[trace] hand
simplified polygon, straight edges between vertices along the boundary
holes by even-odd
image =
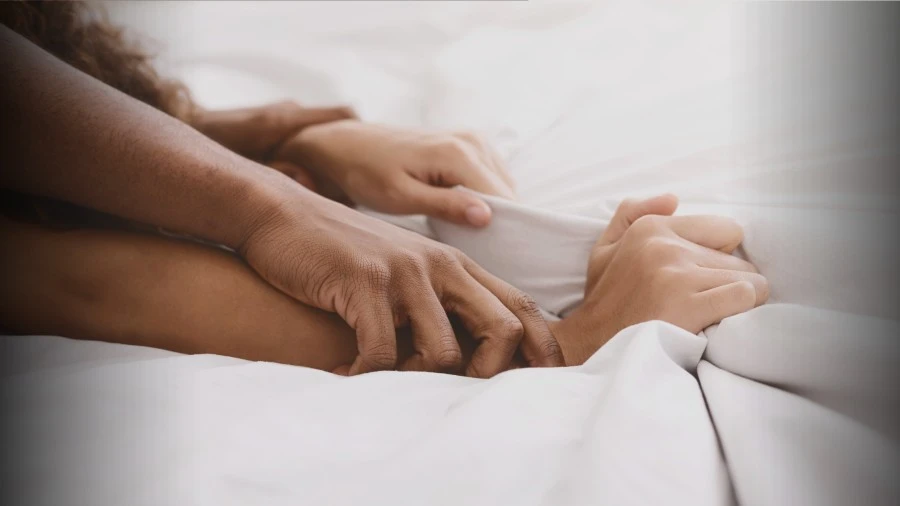
[[[190,122],[192,126],[207,136],[242,156],[261,163],[268,163],[274,151],[287,140],[309,126],[357,117],[349,107],[338,107],[316,108],[304,107],[292,101],[284,101],[263,106],[229,110],[214,110],[210,111],[199,109],[194,112]]]
[[[553,328],[569,365],[582,363],[607,341],[625,327],[651,320],[663,320],[695,333],[725,318],[752,309],[768,299],[768,283],[751,264],[731,255],[743,238],[741,226],[727,218],[708,216],[671,216],[677,206],[677,199],[670,194],[642,201],[626,201],[621,204],[605,232],[593,248],[588,268],[584,302]]]
[[[410,326],[415,354],[401,365],[400,369],[455,372],[461,365],[462,353],[446,313],[457,315],[479,343],[465,372],[470,376],[489,377],[508,368],[519,345],[527,364],[534,366],[563,365],[561,350],[531,298],[483,270],[457,250],[366,215],[302,189],[286,180],[282,193],[269,200],[278,203],[261,219],[238,249],[249,265],[271,284],[303,303],[338,314],[356,331],[359,354],[348,371],[352,374],[396,368],[398,355],[395,329]]]
[[[508,198],[514,198],[513,183],[500,157],[488,145],[472,134],[429,133],[369,124],[347,120],[307,128],[283,145],[274,155],[275,162],[285,161],[313,172],[316,190],[334,200],[349,200],[381,212],[396,214],[424,214],[461,224],[483,227],[490,222],[490,208],[476,196],[454,191],[448,188],[459,184],[480,192]]]

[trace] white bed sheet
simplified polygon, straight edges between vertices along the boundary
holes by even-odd
[[[203,104],[224,107],[291,97],[307,103],[350,102],[368,119],[412,125],[477,128],[496,142],[507,155],[525,205],[605,220],[622,197],[672,190],[683,198],[683,211],[733,215],[746,226],[745,253],[771,280],[773,304],[732,319],[698,337],[660,323],[647,323],[621,333],[581,368],[509,372],[489,381],[409,373],[382,373],[347,379],[306,369],[202,356],[174,356],[140,348],[74,342],[59,338],[3,339],[4,348],[30,354],[29,367],[4,382],[4,401],[19,407],[7,421],[26,440],[56,434],[33,452],[22,472],[57,480],[58,486],[41,488],[43,503],[130,504],[350,504],[365,501],[378,504],[728,504],[844,504],[862,496],[871,505],[897,497],[889,476],[898,466],[897,394],[885,386],[898,362],[896,313],[877,294],[888,293],[890,260],[900,253],[886,248],[876,258],[866,244],[879,239],[879,227],[896,219],[896,209],[871,175],[849,172],[852,157],[870,154],[860,139],[840,158],[807,145],[789,153],[736,128],[730,112],[751,69],[735,68],[730,56],[735,40],[727,6],[697,3],[677,11],[663,3],[531,2],[524,4],[351,3],[247,4],[178,3],[126,5],[113,13],[164,41],[168,69],[187,80]],[[404,222],[423,230],[424,220]]]

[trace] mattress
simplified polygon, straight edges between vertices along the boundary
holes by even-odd
[[[34,504],[468,504],[892,504],[898,496],[893,474],[900,468],[899,398],[893,383],[900,360],[900,322],[889,298],[898,244],[881,244],[899,209],[864,160],[883,156],[867,135],[844,137],[837,152],[815,142],[832,134],[822,129],[840,118],[839,97],[810,93],[803,108],[802,124],[746,120],[746,110],[763,117],[754,93],[768,84],[766,62],[734,57],[746,45],[727,5],[691,3],[676,10],[664,3],[529,2],[525,3],[187,3],[135,3],[111,8],[114,17],[157,38],[166,71],[185,80],[202,104],[216,108],[290,98],[307,104],[350,103],[368,120],[412,126],[476,129],[501,149],[517,182],[519,204],[536,212],[608,221],[620,199],[668,191],[681,196],[681,212],[731,215],[745,226],[746,238],[741,254],[755,263],[771,282],[770,303],[694,335],[661,322],[648,322],[622,331],[582,366],[545,370],[514,370],[485,381],[437,374],[381,372],[349,379],[310,369],[43,336],[1,338],[5,356],[14,357],[3,381],[4,423],[11,441],[28,442],[23,463],[11,473],[13,493],[34,494]],[[384,217],[425,234],[437,234],[422,217]],[[477,250],[466,252],[487,266],[493,257]]]

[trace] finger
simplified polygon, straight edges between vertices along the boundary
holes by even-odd
[[[408,207],[405,212],[419,214],[423,214],[457,224],[478,227],[483,227],[489,224],[491,217],[491,209],[485,202],[476,195],[448,188],[435,187],[413,179],[405,187],[404,194]]]
[[[359,353],[350,368],[349,375],[355,375],[373,371],[392,369],[396,367],[397,357],[396,331],[394,325],[393,312],[387,301],[370,303],[351,326],[356,329]]]
[[[344,119],[358,119],[357,115],[351,108],[344,106],[336,107],[302,108],[295,113],[295,124],[299,129],[314,125],[336,121]]]
[[[283,144],[302,130],[312,126],[343,120],[358,119],[352,108],[342,106],[334,107],[307,108],[288,102],[271,106],[276,112],[277,117],[276,124],[280,125],[276,131],[276,137],[267,141],[260,154],[263,159],[267,160],[278,158]]]
[[[524,357],[531,366],[542,367],[564,366],[565,362],[559,344],[551,332],[536,303],[532,298],[489,273],[466,257],[463,265],[474,279],[487,289],[507,308],[513,313],[522,325],[524,333],[521,345],[521,349]]]
[[[663,215],[668,216],[674,213],[678,205],[678,198],[672,194],[666,194],[642,200],[628,199],[621,202],[603,235],[597,245],[607,245],[618,241],[629,227],[639,218],[646,215]]]
[[[712,249],[696,244],[691,244],[692,248],[696,255],[694,261],[698,266],[713,269],[721,269],[746,272],[754,273],[758,273],[758,269],[751,263],[735,256],[718,250]]]
[[[747,281],[751,283],[755,289],[756,297],[755,306],[761,305],[768,299],[769,293],[769,289],[768,282],[765,277],[757,273],[731,270],[702,268],[696,277],[697,283],[696,288],[702,292],[741,281]]]
[[[516,184],[511,174],[508,170],[506,162],[497,151],[489,147],[486,147],[487,155],[489,157],[490,161],[489,165],[493,168],[494,172],[504,181],[513,193],[514,196],[515,192]]]
[[[506,182],[498,169],[493,168],[490,164],[482,164],[477,171],[462,174],[461,184],[466,187],[485,194],[500,197],[509,200],[515,200],[515,193],[512,185]]]
[[[431,157],[423,167],[429,169],[423,173],[419,174],[414,171],[413,176],[428,184],[438,181],[440,186],[447,186],[462,185],[472,190],[487,194],[509,199],[515,198],[511,187],[497,173],[491,166],[490,159],[476,141],[468,140],[468,137],[459,141],[446,144],[442,156]]]
[[[430,291],[427,295],[415,297],[407,306],[407,311],[412,333],[414,354],[401,365],[400,370],[410,370],[436,372],[454,372],[460,368],[462,361],[462,354],[454,332],[444,309],[434,293]]]
[[[519,319],[490,291],[467,273],[463,273],[444,289],[443,303],[447,311],[456,315],[461,321],[477,344],[467,369],[467,375],[475,377],[489,377],[508,369],[523,338],[524,328]]]
[[[671,229],[678,235],[687,240],[708,248],[731,254],[743,240],[743,229],[734,219],[718,216],[698,216],[676,216],[668,219]]]
[[[483,137],[466,132],[462,132],[458,136],[471,144],[475,147],[481,161],[508,186],[514,197],[515,189],[515,182],[510,173],[508,172],[506,162],[503,158]]]
[[[447,167],[441,175],[441,179],[448,185],[462,185],[472,190],[489,195],[492,195],[511,200],[516,197],[510,185],[505,182],[499,174],[480,159],[478,162],[455,167]]]
[[[263,154],[263,158],[270,159],[278,156],[282,144],[302,130],[312,126],[343,120],[358,119],[352,108],[343,106],[311,108],[303,107],[288,102],[287,104],[273,104],[274,109],[279,118],[278,122],[280,126],[278,137],[268,144],[266,150]]]
[[[755,307],[757,298],[756,290],[750,281],[739,281],[714,288],[694,295],[694,302],[697,310],[703,313],[703,326],[700,330],[731,316],[745,312]]]

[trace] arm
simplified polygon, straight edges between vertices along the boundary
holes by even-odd
[[[271,287],[231,253],[193,243],[134,233],[95,230],[57,231],[0,218],[4,249],[0,261],[0,276],[4,280],[0,293],[0,317],[5,328],[19,333],[56,335],[162,348],[185,353],[212,353],[254,360],[265,360],[330,370],[351,363],[356,353],[355,333],[336,315],[306,306]]]
[[[533,300],[481,269],[458,251],[352,210],[317,195],[285,176],[232,152],[189,127],[71,68],[7,29],[0,26],[0,54],[5,70],[0,76],[0,127],[4,136],[0,185],[17,191],[59,199],[223,244],[235,249],[264,280],[300,302],[338,314],[357,332],[359,353],[350,372],[356,373],[397,367],[397,322],[412,322],[416,355],[402,366],[409,369],[454,370],[462,365],[462,355],[444,307],[448,307],[478,334],[479,344],[467,369],[472,376],[492,376],[509,365],[520,342],[524,356],[532,365],[555,365],[563,362],[559,348]]]
[[[210,110],[196,109],[191,118],[191,125],[205,135],[233,151],[249,159],[266,163],[278,147],[285,141],[295,135],[306,127],[340,120],[357,118],[352,109],[345,107],[319,108],[305,108],[293,102],[287,101],[258,107],[224,110]]]
[[[0,59],[3,63],[0,124],[4,135],[0,184],[16,191],[50,197],[193,235],[236,247],[260,211],[259,181],[269,181],[281,175],[249,161],[208,139],[190,127],[93,79],[44,52],[4,26],[0,26]]]
[[[131,232],[86,229],[61,232],[0,217],[0,237],[4,246],[0,253],[0,326],[21,334],[44,334],[160,348],[188,354],[209,353],[253,360],[283,363],[345,373],[357,353],[355,332],[337,316],[300,303],[266,283],[233,254],[196,243]],[[470,359],[476,344],[462,326],[454,327],[466,360]],[[398,335],[399,354],[404,360],[413,354],[412,338],[407,328]]]
[[[453,190],[452,186],[461,185],[473,190],[510,199],[515,198],[513,181],[501,157],[480,136],[467,132],[445,132],[393,127],[345,120],[310,126],[285,141],[273,154],[273,163],[284,162],[308,170],[319,193],[334,200],[355,202],[381,212],[397,214],[424,214],[460,224],[479,227],[487,225],[490,219],[490,209],[478,196]]]

